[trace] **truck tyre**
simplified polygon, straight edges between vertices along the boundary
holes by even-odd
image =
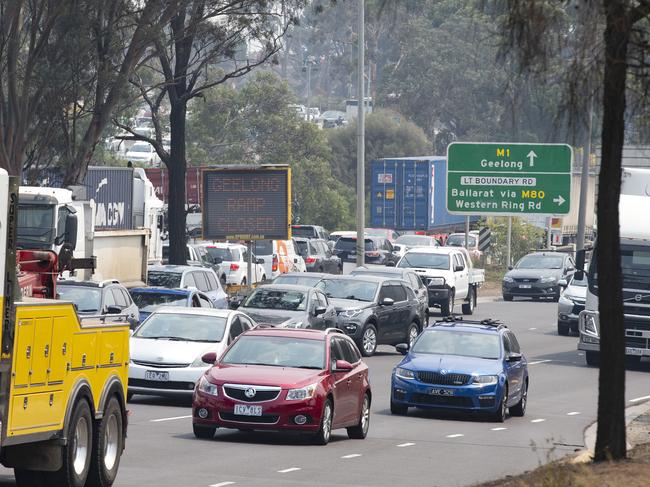
[[[89,474],[92,454],[93,436],[93,421],[89,404],[86,399],[79,399],[75,405],[66,431],[67,443],[62,449],[63,459],[63,466],[59,471],[46,474],[52,481],[48,478],[47,484],[63,487],[84,487]]]
[[[462,311],[464,315],[472,315],[476,305],[476,290],[474,287],[470,287],[468,294],[468,298],[467,302],[462,304]]]
[[[109,401],[106,407],[101,421],[96,422],[96,427],[94,432],[93,443],[92,458],[87,485],[91,487],[109,487],[114,483],[119,467],[121,455],[124,448],[123,425],[122,409],[117,398],[114,395]]]
[[[454,306],[455,294],[454,290],[451,290],[447,301],[441,305],[441,312],[442,316],[449,316],[453,314]]]
[[[600,362],[600,357],[599,352],[593,351],[586,351],[585,354],[586,362],[588,366],[593,366],[591,367],[599,366]]]

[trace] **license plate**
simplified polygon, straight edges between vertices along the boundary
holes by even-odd
[[[238,415],[249,416],[262,416],[262,407],[260,406],[237,404],[234,408],[234,414]]]
[[[453,396],[454,394],[454,390],[433,388],[435,389],[430,389],[429,394],[433,395],[442,396]]]
[[[145,379],[148,380],[161,382],[165,382],[169,381],[169,372],[163,371],[154,371],[149,370],[145,371]]]
[[[530,289],[532,287],[531,284],[521,284],[519,287],[523,289]]]
[[[626,347],[626,353],[627,355],[642,356],[644,351],[643,349],[639,348],[634,348]]]

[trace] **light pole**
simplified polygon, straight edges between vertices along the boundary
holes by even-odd
[[[365,41],[364,36],[365,25],[364,16],[364,0],[358,0],[358,101],[357,132],[357,185],[356,228],[357,232],[356,259],[357,266],[363,266],[365,261],[365,151],[365,121],[364,76],[365,72],[364,65],[365,62],[364,57]]]
[[[583,149],[583,162],[581,176],[580,203],[579,205],[576,250],[583,250],[585,237],[585,225],[587,205],[587,199],[589,191],[589,167],[591,148],[591,136],[593,119],[594,105],[594,100],[592,95],[590,102],[589,116],[586,131],[586,137]]]
[[[310,113],[310,108],[311,86],[311,71],[312,67],[315,63],[315,56],[308,56],[303,66],[303,72],[307,71],[307,98],[306,102],[307,106],[307,121],[310,121],[311,118]]]

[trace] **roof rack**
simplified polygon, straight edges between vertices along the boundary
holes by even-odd
[[[479,320],[470,320],[464,319],[463,315],[449,315],[440,320],[435,321],[431,326],[435,326],[438,324],[445,324],[452,323],[462,325],[476,325],[486,327],[496,328],[497,329],[502,328],[506,328],[508,327],[499,320],[490,318]]]

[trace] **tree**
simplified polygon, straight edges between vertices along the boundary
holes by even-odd
[[[512,50],[523,68],[537,70],[541,75],[547,72],[549,58],[561,51],[570,66],[565,79],[570,101],[582,97],[583,101],[569,105],[578,115],[585,99],[599,92],[602,99],[601,156],[597,213],[600,230],[597,237],[598,286],[602,289],[609,289],[607,299],[599,299],[601,364],[599,378],[598,419],[595,460],[622,459],[626,457],[625,404],[625,346],[618,204],[620,194],[622,153],[626,130],[626,96],[631,87],[643,87],[642,92],[650,86],[649,66],[647,62],[650,12],[650,2],[643,0],[632,2],[625,0],[582,1],[569,4],[559,1],[530,2],[523,0],[502,0],[494,3],[502,9],[502,30],[508,34],[505,46]],[[592,83],[599,83],[598,90],[584,89],[584,72],[596,74],[591,77]],[[647,105],[642,98],[637,98],[637,102]]]

